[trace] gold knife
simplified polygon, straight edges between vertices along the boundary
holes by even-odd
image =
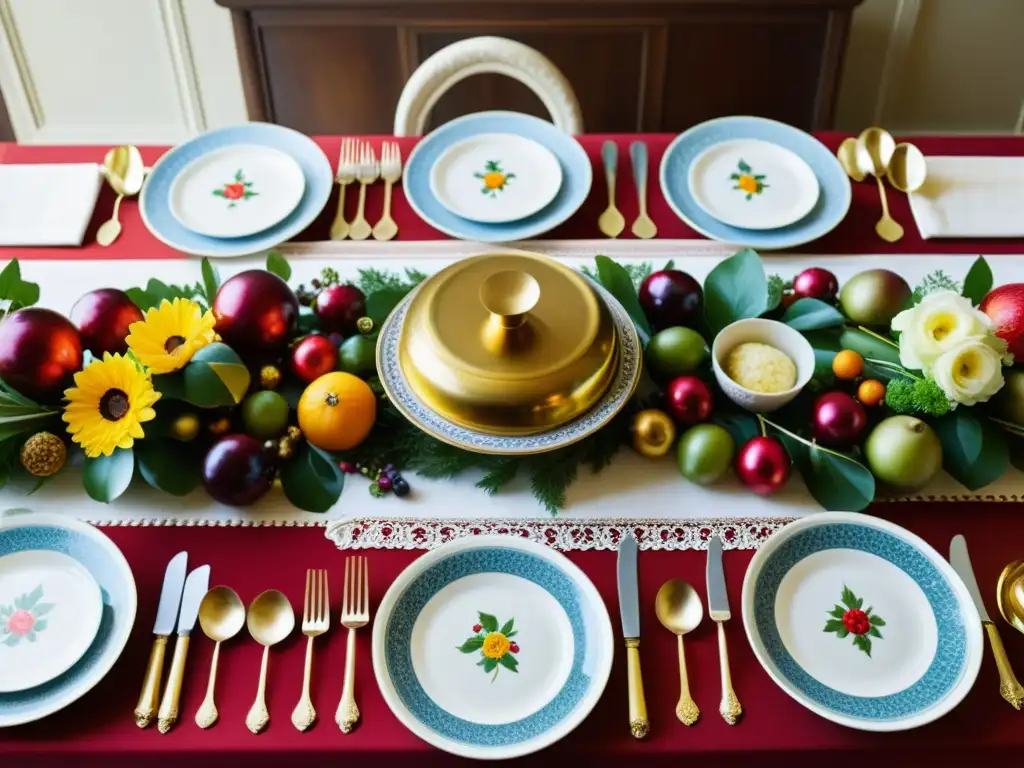
[[[173,631],[178,615],[187,569],[187,552],[180,552],[171,559],[166,568],[153,631],[155,636],[148,662],[140,695],[133,717],[138,727],[145,728],[152,724],[158,713],[158,703],[160,699],[160,686],[168,638]]]

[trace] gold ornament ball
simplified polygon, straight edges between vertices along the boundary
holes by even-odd
[[[292,440],[286,437],[280,439],[277,453],[280,460],[290,460],[294,455],[294,444]]]
[[[368,334],[374,329],[374,323],[372,319],[364,316],[358,319],[356,325],[358,331],[362,334]]]
[[[171,436],[183,442],[190,442],[198,436],[201,427],[199,418],[195,414],[188,413],[180,415],[172,424],[171,429]]]
[[[58,472],[65,464],[67,457],[67,451],[64,442],[54,434],[47,432],[41,432],[32,436],[24,443],[20,455],[20,460],[24,468],[32,475],[38,477],[49,477]]]
[[[292,442],[297,442],[301,440],[303,436],[301,429],[298,426],[292,425],[287,428],[286,435]]]
[[[634,449],[640,454],[648,458],[657,458],[666,455],[674,442],[676,433],[675,426],[670,417],[665,413],[656,409],[649,409],[638,412],[633,418],[631,428]]]
[[[275,366],[271,365],[265,365],[260,370],[259,379],[261,388],[272,390],[275,389],[280,385],[282,377],[281,371]]]
[[[227,433],[231,428],[231,421],[227,417],[223,417],[211,422],[208,428],[211,433],[217,436],[221,436]]]

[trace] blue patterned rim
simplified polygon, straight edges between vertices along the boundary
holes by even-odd
[[[301,133],[285,127],[263,123],[251,123],[207,132],[167,152],[157,163],[147,177],[139,202],[140,212],[147,227],[154,236],[171,247],[188,254],[215,257],[232,257],[253,254],[276,246],[296,236],[312,223],[327,203],[332,190],[334,179],[330,162],[316,143]],[[170,206],[170,189],[175,178],[192,161],[214,150],[238,144],[252,144],[268,146],[288,154],[299,164],[306,181],[306,187],[298,206],[278,224],[253,235],[235,238],[216,238],[198,234],[184,227],[172,214]]]
[[[399,596],[387,621],[384,644],[388,674],[400,698],[413,717],[444,738],[473,746],[501,747],[530,741],[549,731],[574,711],[593,684],[593,658],[598,640],[594,623],[586,620],[584,602],[577,586],[564,571],[535,555],[515,549],[487,547],[460,552],[439,561],[420,573]],[[533,582],[549,593],[567,614],[572,631],[574,651],[571,670],[566,682],[554,697],[540,710],[518,721],[502,724],[478,724],[456,717],[438,706],[423,689],[413,669],[411,642],[413,628],[422,609],[440,590],[458,579],[481,573],[500,573],[514,575]]]
[[[591,282],[610,311],[620,340],[620,363],[618,372],[605,395],[593,408],[577,419],[547,432],[533,435],[499,436],[461,427],[426,407],[406,383],[399,360],[399,349],[402,327],[416,291],[408,296],[394,309],[381,328],[377,350],[377,371],[389,398],[410,421],[436,438],[471,451],[509,455],[538,453],[563,447],[582,439],[608,423],[626,404],[635,390],[639,379],[641,360],[639,340],[633,323],[618,301],[601,286]]]
[[[660,168],[660,184],[666,200],[678,216],[691,227],[711,239],[768,250],[790,248],[812,241],[826,234],[842,221],[848,211],[852,198],[851,184],[836,157],[819,141],[812,136],[784,123],[757,117],[727,117],[707,121],[685,131],[672,142],[663,156]],[[734,139],[756,139],[770,142],[791,150],[808,164],[817,178],[820,186],[820,197],[811,212],[798,222],[772,230],[748,230],[724,224],[703,210],[694,199],[689,188],[689,168],[694,159],[710,147]]]
[[[944,699],[962,678],[967,667],[969,648],[967,626],[960,602],[949,581],[925,554],[902,538],[869,525],[843,523],[819,525],[794,533],[769,554],[757,576],[753,599],[754,625],[769,659],[780,675],[815,704],[842,715],[874,721],[897,720],[920,714]],[[905,572],[924,593],[934,614],[938,629],[937,651],[924,675],[909,687],[890,696],[860,697],[843,693],[823,684],[803,669],[787,650],[778,630],[775,617],[775,602],[780,585],[787,573],[809,555],[833,549],[857,550],[878,556]]]
[[[472,114],[458,118],[437,128],[417,144],[407,160],[403,183],[406,196],[416,213],[431,226],[455,238],[485,242],[507,242],[526,239],[544,234],[568,219],[586,200],[592,184],[592,167],[586,152],[574,138],[551,123],[536,117],[519,113],[495,111]],[[430,178],[433,166],[448,147],[466,138],[482,133],[511,133],[536,141],[554,154],[561,165],[563,176],[562,185],[553,201],[535,214],[514,222],[489,224],[464,219],[451,212],[440,203],[431,191]]]
[[[136,594],[134,581],[123,557],[115,557],[111,550],[113,544],[107,542],[106,547],[99,539],[104,536],[98,531],[91,535],[66,527],[34,524],[34,514],[25,514],[24,525],[6,517],[0,527],[0,556],[31,550],[48,550],[64,554],[83,564],[100,586],[103,603],[101,623],[94,641],[80,660],[67,671],[47,683],[22,691],[0,694],[0,726],[17,724],[37,719],[61,708],[94,686],[103,677],[120,655],[131,631],[136,614]]]

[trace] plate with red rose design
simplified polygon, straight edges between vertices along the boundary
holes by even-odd
[[[783,690],[813,712],[843,725],[864,730],[893,731],[913,728],[938,719],[962,701],[973,685],[980,666],[983,644],[980,617],[965,586],[944,558],[917,536],[889,522],[861,514],[821,512],[789,524],[774,535],[753,557],[743,585],[743,620],[750,643],[760,663]]]

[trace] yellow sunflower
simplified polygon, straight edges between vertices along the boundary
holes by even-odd
[[[143,320],[131,324],[126,342],[135,357],[154,374],[164,374],[173,372],[185,366],[196,352],[215,340],[215,318],[211,312],[203,313],[199,305],[187,299],[175,298],[172,302],[164,299],[159,306],[148,310]]]
[[[97,360],[74,376],[75,387],[67,389],[64,394],[67,401],[62,418],[68,425],[67,430],[90,458],[112,454],[115,448],[131,448],[135,439],[145,437],[141,423],[154,419],[156,415],[152,406],[162,395],[155,391],[149,376],[127,357],[105,353],[102,361]]]

